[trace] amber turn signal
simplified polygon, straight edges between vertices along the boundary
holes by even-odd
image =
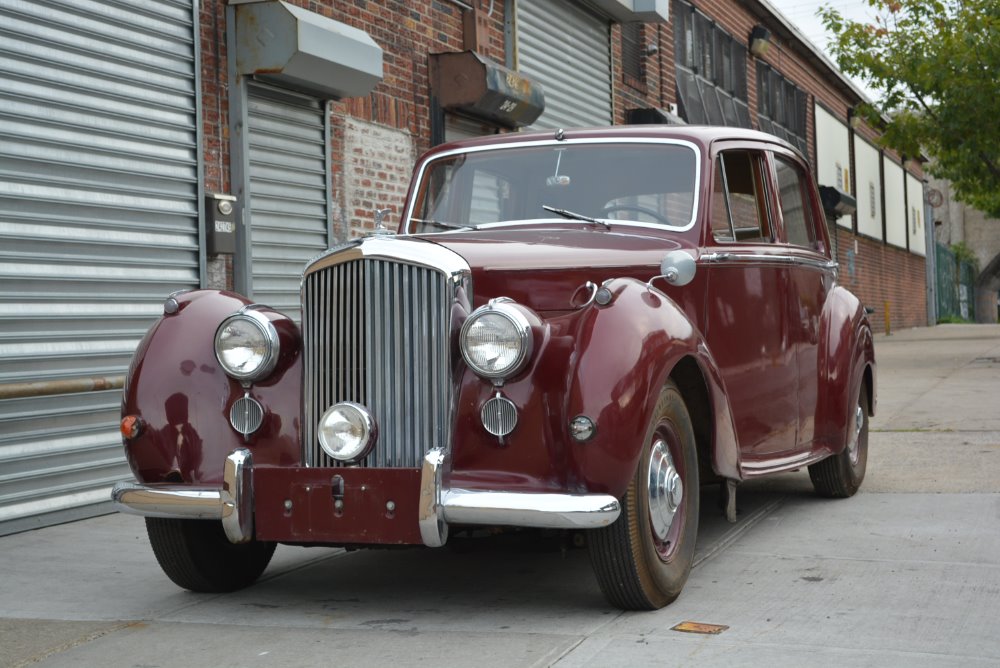
[[[130,440],[140,435],[144,426],[144,422],[139,416],[130,415],[125,417],[121,420],[120,429],[122,435],[126,440]]]

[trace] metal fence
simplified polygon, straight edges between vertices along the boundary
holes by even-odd
[[[977,270],[974,264],[968,261],[960,259],[947,247],[937,243],[936,247],[937,265],[937,308],[939,321],[958,318],[971,322],[975,321],[975,290],[974,286]]]

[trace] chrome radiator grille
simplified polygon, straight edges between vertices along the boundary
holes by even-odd
[[[423,267],[380,259],[363,258],[327,267],[306,277],[303,296],[303,328],[305,373],[304,460],[308,466],[340,466],[320,449],[316,428],[319,419],[329,406],[340,401],[353,401],[368,407],[378,424],[379,436],[375,449],[361,465],[367,467],[419,467],[428,448],[447,444],[450,434],[449,408],[452,392],[449,374],[450,304],[447,279],[443,273]]]

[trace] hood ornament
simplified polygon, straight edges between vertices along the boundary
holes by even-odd
[[[394,233],[385,226],[384,219],[387,214],[392,212],[392,208],[375,208],[375,228],[372,233],[372,236],[384,236],[393,235]]]

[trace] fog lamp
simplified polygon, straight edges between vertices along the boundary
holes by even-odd
[[[325,453],[335,460],[346,462],[356,462],[365,458],[370,452],[377,438],[377,426],[371,414],[364,406],[351,402],[341,402],[330,407],[319,420],[318,435],[321,447]]]

